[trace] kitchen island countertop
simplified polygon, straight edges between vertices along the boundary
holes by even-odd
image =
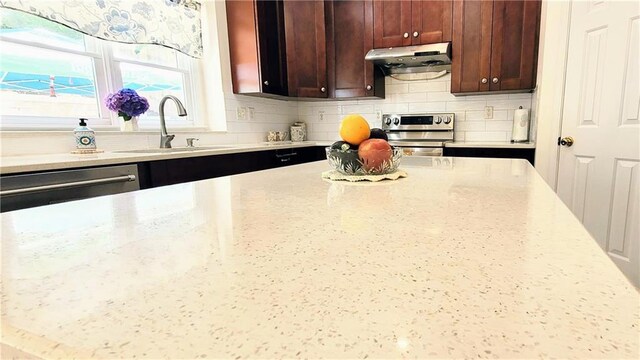
[[[346,183],[321,180],[325,161],[2,213],[2,343],[7,348],[45,358],[448,358],[639,358],[639,294],[566,207],[524,159],[403,158],[408,178],[380,183]]]

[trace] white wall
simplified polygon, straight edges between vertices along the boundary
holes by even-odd
[[[521,94],[506,94],[455,96],[450,93],[450,74],[433,80],[401,81],[386,76],[386,98],[382,100],[299,102],[299,114],[301,119],[309,124],[309,136],[311,140],[337,140],[340,120],[345,115],[352,113],[359,113],[365,117],[372,127],[381,127],[381,122],[378,118],[376,112],[389,113],[452,112],[456,114],[455,127],[455,137],[457,141],[509,141],[511,137],[513,114],[518,107],[531,108],[533,95],[529,93]],[[493,119],[484,119],[484,106],[494,106]],[[409,79],[423,79],[425,74],[414,74]]]

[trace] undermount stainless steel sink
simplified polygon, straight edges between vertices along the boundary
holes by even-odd
[[[141,149],[130,150],[126,150],[114,151],[114,153],[165,153],[188,152],[199,151],[221,149],[227,149],[233,147],[229,145],[218,145],[216,146],[210,146],[192,147],[170,148]]]

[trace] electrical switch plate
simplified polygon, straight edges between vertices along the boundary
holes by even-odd
[[[484,118],[487,119],[493,119],[493,110],[494,110],[493,106],[485,106],[484,113]]]
[[[253,107],[248,107],[248,116],[250,121],[254,120],[255,118],[255,108]]]
[[[237,107],[236,112],[236,119],[239,120],[246,120],[246,107]]]

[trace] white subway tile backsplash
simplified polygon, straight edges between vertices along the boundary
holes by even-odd
[[[484,132],[465,132],[465,141],[507,141],[507,132],[490,132],[486,131]]]
[[[409,92],[409,88],[408,84],[404,83],[394,83],[390,84],[385,84],[385,95],[392,94],[396,94],[407,93]]]
[[[483,121],[460,121],[462,122],[458,122],[454,123],[454,131],[485,131],[486,129],[485,122]]]
[[[498,121],[490,120],[486,122],[486,130],[489,131],[511,131],[512,129],[513,122],[511,121]]]
[[[317,110],[322,109],[325,113],[322,127],[309,127],[309,138],[313,140],[337,140],[339,123],[342,117],[349,113],[358,113],[364,116],[372,127],[380,127],[380,122],[375,112],[379,111],[383,114],[390,113],[451,112],[456,114],[455,127],[455,140],[460,141],[506,141],[510,139],[513,113],[518,107],[531,108],[532,102],[532,94],[488,94],[464,96],[455,96],[450,93],[450,75],[435,80],[425,80],[425,74],[409,74],[401,76],[413,81],[404,81],[386,77],[386,98],[378,100],[336,101],[298,102],[298,112],[300,119],[314,125],[318,122]],[[485,119],[485,106],[493,106],[493,119]]]
[[[421,81],[417,81],[409,84],[409,93],[422,92],[443,92],[447,91],[447,82],[437,82],[427,81],[423,82]]]
[[[352,114],[371,113],[375,113],[373,104],[369,104],[365,105],[363,104],[359,104],[361,105],[352,105],[342,106],[342,115]]]
[[[483,110],[486,105],[486,101],[450,101],[446,103],[446,111],[472,110]]]
[[[422,102],[420,103],[409,103],[409,113],[428,112],[444,112],[446,109],[446,102]]]

